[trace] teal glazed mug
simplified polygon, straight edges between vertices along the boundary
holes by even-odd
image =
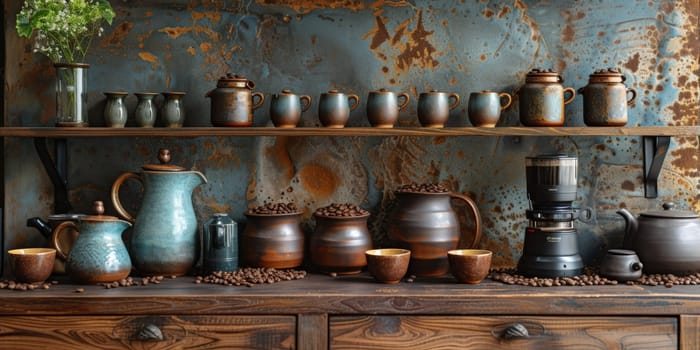
[[[512,96],[505,92],[500,93],[491,91],[471,92],[468,103],[468,117],[472,125],[476,127],[495,127],[500,118],[501,111],[509,107],[512,102]]]
[[[273,94],[270,105],[270,119],[275,127],[284,128],[295,128],[301,118],[302,113],[309,109],[312,101],[310,96],[306,95],[301,95],[301,96],[294,94],[288,89],[284,89],[278,94]]]
[[[398,122],[399,112],[407,107],[410,101],[410,96],[406,93],[399,93],[398,95],[384,88],[369,93],[366,107],[367,117],[369,122],[372,127],[383,128],[393,128],[395,123]],[[404,99],[400,104],[399,99]]]
[[[334,88],[326,93],[321,94],[319,102],[319,120],[324,127],[335,128],[343,128],[349,119],[350,113],[352,111],[359,105],[359,97],[354,94],[345,95]]]
[[[432,90],[428,92],[424,92],[419,95],[417,115],[421,126],[431,128],[442,128],[449,118],[450,111],[456,108],[460,102],[460,98],[458,94],[454,93],[441,92],[436,90]]]

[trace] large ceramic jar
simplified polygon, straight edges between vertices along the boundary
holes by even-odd
[[[565,88],[562,86],[563,80],[562,76],[550,69],[534,69],[526,75],[526,82],[518,91],[519,99],[520,121],[524,126],[541,126],[552,127],[564,125],[565,119],[565,106],[573,101],[575,97],[575,90],[570,87]],[[565,99],[565,93],[571,94]]]
[[[411,187],[407,185],[396,191],[396,204],[395,209],[389,216],[387,237],[396,247],[411,250],[411,261],[409,267],[409,272],[417,276],[438,276],[446,274],[449,270],[447,251],[459,248],[475,248],[481,236],[481,223],[480,214],[474,201],[467,196],[449,192],[441,186],[433,192],[428,192],[425,185]],[[474,221],[474,233],[472,241],[467,244],[466,239],[462,239],[463,243],[459,244],[461,235],[459,218],[450,203],[453,199],[464,202],[468,208]]]
[[[170,150],[160,149],[158,157],[162,164],[149,164],[144,166],[141,173],[128,172],[121,175],[114,182],[111,192],[112,202],[119,215],[130,222],[135,222],[130,241],[130,252],[135,269],[142,275],[154,275],[177,276],[186,274],[198,259],[197,247],[199,243],[198,224],[192,204],[192,195],[195,188],[206,182],[205,176],[200,172],[169,164],[170,158]],[[119,195],[121,184],[130,179],[136,180],[143,185],[144,193],[138,214],[134,217],[123,208]]]
[[[367,223],[370,213],[365,212],[342,216],[331,213],[323,213],[318,210],[314,213],[316,223],[310,244],[311,261],[322,273],[355,274],[360,273],[367,263],[365,253],[368,250],[372,249],[372,242]]]
[[[578,90],[578,93],[583,96],[583,109],[584,123],[588,126],[622,126],[626,125],[628,118],[627,107],[632,106],[636,97],[636,92],[633,88],[628,88],[624,85],[625,77],[615,68],[597,70],[589,76],[589,80],[588,85]]]
[[[132,225],[128,222],[115,217],[103,215],[105,207],[101,201],[95,201],[94,206],[95,215],[86,215],[79,218],[77,223],[70,221],[64,221],[55,228],[54,241],[58,241],[63,234],[71,234],[75,231],[79,232],[78,238],[68,252],[60,244],[54,243],[57,249],[57,254],[66,261],[65,267],[67,275],[76,283],[88,284],[109,283],[123,279],[129,276],[132,267],[130,257],[122,238],[122,233]]]
[[[304,253],[304,235],[300,225],[302,212],[278,214],[259,214],[246,212],[247,223],[240,237],[240,253],[242,261],[246,266],[276,268],[280,269],[297,267],[302,264]]]

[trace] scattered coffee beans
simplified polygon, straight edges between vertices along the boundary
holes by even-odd
[[[109,283],[104,283],[98,284],[103,286],[108,289],[121,287],[140,286],[138,285],[144,286],[150,284],[159,284],[166,277],[162,276],[150,276],[141,278],[140,282],[132,277],[130,276],[126,278],[116,281]],[[178,276],[170,276],[171,280]]]
[[[577,276],[567,277],[544,278],[538,277],[526,277],[517,274],[517,272],[513,269],[499,269],[491,271],[490,278],[493,280],[512,285],[519,285],[537,287],[568,286],[612,285],[618,284],[617,280],[610,280],[593,273],[587,271],[585,274]]]
[[[265,203],[264,205],[253,208],[247,210],[246,214],[292,214],[299,213],[297,206],[293,201],[289,203]]]
[[[670,288],[676,285],[696,285],[700,284],[700,273],[695,273],[682,276],[678,276],[671,274],[649,274],[651,275],[643,274],[638,280],[626,282],[629,284],[637,284],[654,286],[661,285]]]
[[[334,203],[324,207],[318,208],[315,212],[315,214],[320,216],[335,217],[350,217],[370,215],[368,211],[358,206],[348,203],[340,204]]]
[[[49,283],[47,282],[40,284],[33,284],[17,282],[12,280],[3,280],[0,284],[0,289],[6,289],[18,291],[29,291],[37,289],[49,289],[52,284],[57,284],[57,281],[53,281]]]
[[[444,186],[440,184],[426,183],[421,184],[411,183],[411,184],[400,186],[397,190],[397,192],[412,192],[433,193],[445,193],[450,191]]]
[[[285,269],[280,270],[273,268],[252,268],[246,267],[234,272],[227,272],[217,271],[205,276],[196,276],[194,283],[198,284],[203,283],[217,284],[231,286],[244,286],[251,287],[256,284],[269,284],[284,281],[302,279],[306,277],[306,271],[301,270]]]

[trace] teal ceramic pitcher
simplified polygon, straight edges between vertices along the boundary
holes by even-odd
[[[65,259],[65,269],[67,274],[74,282],[86,284],[111,283],[128,277],[131,271],[131,261],[126,247],[122,239],[122,233],[132,225],[128,222],[115,217],[103,215],[104,211],[103,201],[96,201],[93,208],[96,215],[84,215],[79,218],[76,223],[72,221],[65,221],[58,225],[54,231],[53,238],[58,255]],[[65,234],[72,234],[79,231],[77,239],[69,251],[56,242]]]
[[[128,221],[135,222],[130,241],[130,252],[133,265],[138,274],[148,276],[160,275],[167,276],[178,276],[186,274],[198,259],[198,225],[192,202],[192,193],[197,186],[207,182],[206,177],[199,171],[187,170],[181,167],[168,164],[170,160],[170,152],[166,149],[160,149],[158,157],[161,164],[144,165],[142,173],[127,172],[121,175],[114,182],[111,193],[112,201],[119,215]],[[143,200],[136,218],[129,214],[123,207],[119,197],[119,189],[127,179],[134,179],[142,183],[144,190]]]

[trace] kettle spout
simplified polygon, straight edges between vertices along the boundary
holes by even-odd
[[[37,217],[35,217],[27,219],[26,224],[27,227],[33,227],[37,229],[46,239],[50,239],[52,235],[52,230],[48,224],[48,223]]]
[[[625,219],[625,233],[623,243],[623,248],[628,249],[634,250],[633,244],[636,240],[636,236],[637,232],[638,224],[637,218],[630,212],[626,208],[622,208],[616,212],[620,215]]]

